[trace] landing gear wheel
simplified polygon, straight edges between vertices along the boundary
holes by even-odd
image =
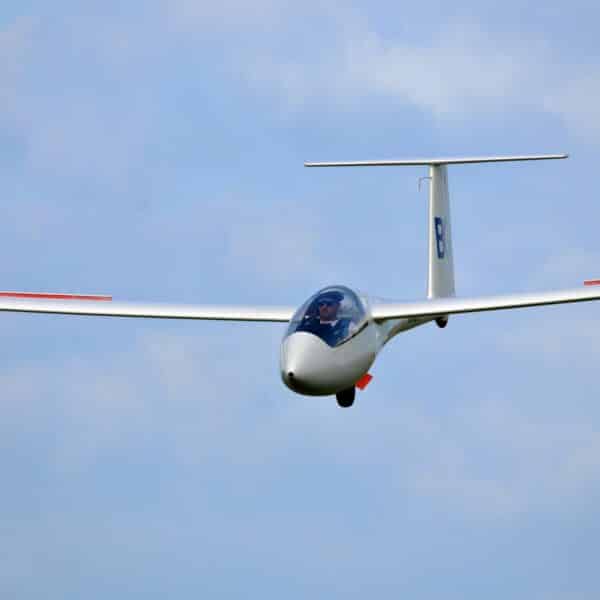
[[[448,317],[446,316],[444,317],[439,317],[435,319],[435,321],[439,328],[445,328],[448,323]]]
[[[355,397],[355,388],[353,385],[352,387],[337,393],[336,396],[337,402],[339,406],[345,408],[350,407],[353,405]]]

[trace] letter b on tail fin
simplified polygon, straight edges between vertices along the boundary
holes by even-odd
[[[442,217],[434,216],[434,227],[436,239],[436,243],[437,259],[445,259],[445,226],[444,221]]]
[[[430,170],[431,178],[429,204],[429,259],[428,282],[428,298],[455,296],[455,292],[453,258],[447,170],[445,165],[431,165]]]

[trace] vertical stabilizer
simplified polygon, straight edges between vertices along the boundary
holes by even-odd
[[[452,239],[448,185],[446,164],[430,165],[430,188],[428,221],[429,229],[429,260],[427,297],[432,298],[454,296],[455,292]]]
[[[361,167],[384,166],[410,166],[429,165],[431,182],[430,189],[428,222],[429,234],[429,248],[428,287],[427,292],[428,298],[450,297],[455,295],[453,258],[447,171],[447,165],[525,161],[533,161],[568,158],[567,154],[540,154],[534,155],[488,156],[464,157],[416,158],[385,160],[318,162],[305,162],[305,167]],[[441,328],[447,321],[446,317],[441,316],[435,320]]]

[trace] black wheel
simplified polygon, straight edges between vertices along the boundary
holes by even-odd
[[[445,328],[448,323],[448,317],[446,316],[444,317],[437,317],[435,321],[439,328]]]
[[[337,393],[336,396],[337,402],[339,406],[345,408],[350,407],[353,405],[355,397],[355,386],[352,387]]]

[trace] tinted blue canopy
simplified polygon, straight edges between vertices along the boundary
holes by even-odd
[[[285,336],[298,332],[307,332],[317,336],[330,346],[338,346],[352,337],[359,329],[366,316],[366,311],[362,301],[355,292],[345,286],[330,286],[319,291],[306,301],[293,316]]]

